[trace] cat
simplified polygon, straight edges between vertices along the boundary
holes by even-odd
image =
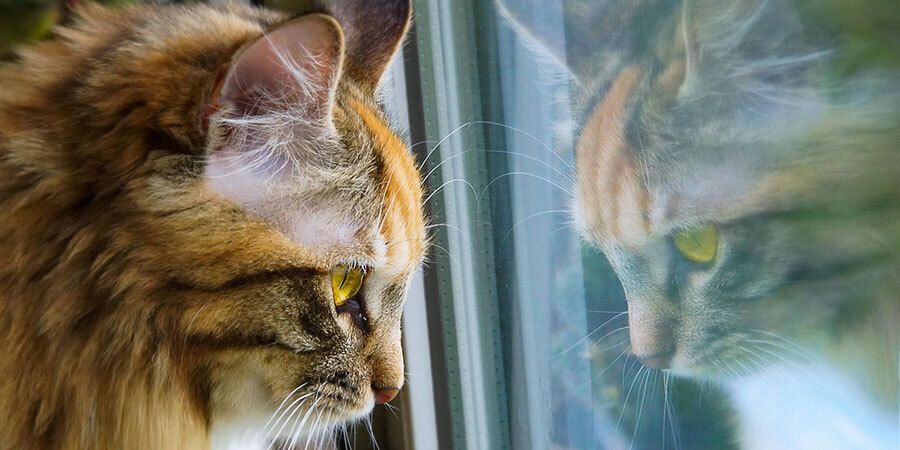
[[[575,141],[576,170],[574,219],[585,240],[602,250],[621,282],[627,302],[631,353],[646,366],[693,379],[718,382],[731,393],[739,425],[739,444],[745,448],[896,448],[898,440],[898,344],[900,340],[900,137],[900,52],[896,45],[900,20],[889,2],[721,0],[665,1],[615,1],[561,0],[563,33],[553,33],[552,24],[527,1],[501,0],[498,7],[516,28],[569,71],[579,98],[573,108],[582,116]]]
[[[0,327],[0,449],[189,449],[282,443],[321,443],[334,428],[367,415],[376,403],[390,402],[404,382],[400,323],[406,288],[426,249],[421,179],[410,151],[390,126],[376,96],[378,83],[410,24],[409,0],[346,1],[329,2],[297,17],[237,3],[111,7],[81,4],[73,24],[55,29],[53,39],[19,50],[17,60],[0,68]]]

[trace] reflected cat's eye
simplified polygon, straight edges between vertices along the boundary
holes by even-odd
[[[365,274],[362,268],[339,265],[334,268],[331,273],[331,280],[334,303],[336,307],[342,306],[355,296],[357,295],[362,285]]]
[[[718,240],[718,234],[716,228],[711,225],[704,225],[700,227],[682,231],[673,236],[674,245],[685,258],[696,263],[708,263],[714,260],[717,252]]]

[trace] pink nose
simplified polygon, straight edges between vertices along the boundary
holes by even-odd
[[[650,368],[663,369],[669,368],[675,351],[674,331],[672,325],[673,320],[658,312],[644,308],[632,301],[629,305],[629,330],[632,353],[640,360],[642,364]]]
[[[388,403],[394,399],[399,392],[399,388],[378,388],[374,386],[372,387],[374,395],[375,403],[380,405]]]

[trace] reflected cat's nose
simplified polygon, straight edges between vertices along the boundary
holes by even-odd
[[[396,397],[399,392],[398,388],[390,388],[377,387],[373,385],[372,388],[374,395],[375,399],[375,403],[380,405],[388,403]]]
[[[633,355],[638,358],[644,366],[657,369],[665,369],[670,367],[676,349],[673,325],[674,320],[670,317],[659,311],[637,302],[629,302],[629,330],[631,347]]]
[[[670,367],[670,364],[675,351],[667,351],[669,352],[645,356],[636,355],[637,357],[644,366],[657,369],[666,369]]]

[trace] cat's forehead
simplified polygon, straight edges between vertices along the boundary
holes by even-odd
[[[343,103],[350,114],[356,116],[365,145],[371,149],[375,162],[375,178],[378,184],[377,195],[380,197],[376,203],[379,208],[377,215],[377,234],[385,244],[384,257],[391,270],[399,273],[409,273],[417,267],[423,257],[425,249],[425,221],[423,211],[423,194],[420,174],[408,146],[404,142],[392,129],[377,106],[372,102],[361,96],[349,96]]]
[[[576,191],[576,222],[584,234],[598,243],[631,247],[642,245],[652,237],[652,198],[646,187],[640,162],[635,157],[632,145],[627,138],[625,130],[643,73],[638,67],[630,67],[623,71],[611,84],[605,95],[588,116],[583,133],[577,144],[578,171]]]

